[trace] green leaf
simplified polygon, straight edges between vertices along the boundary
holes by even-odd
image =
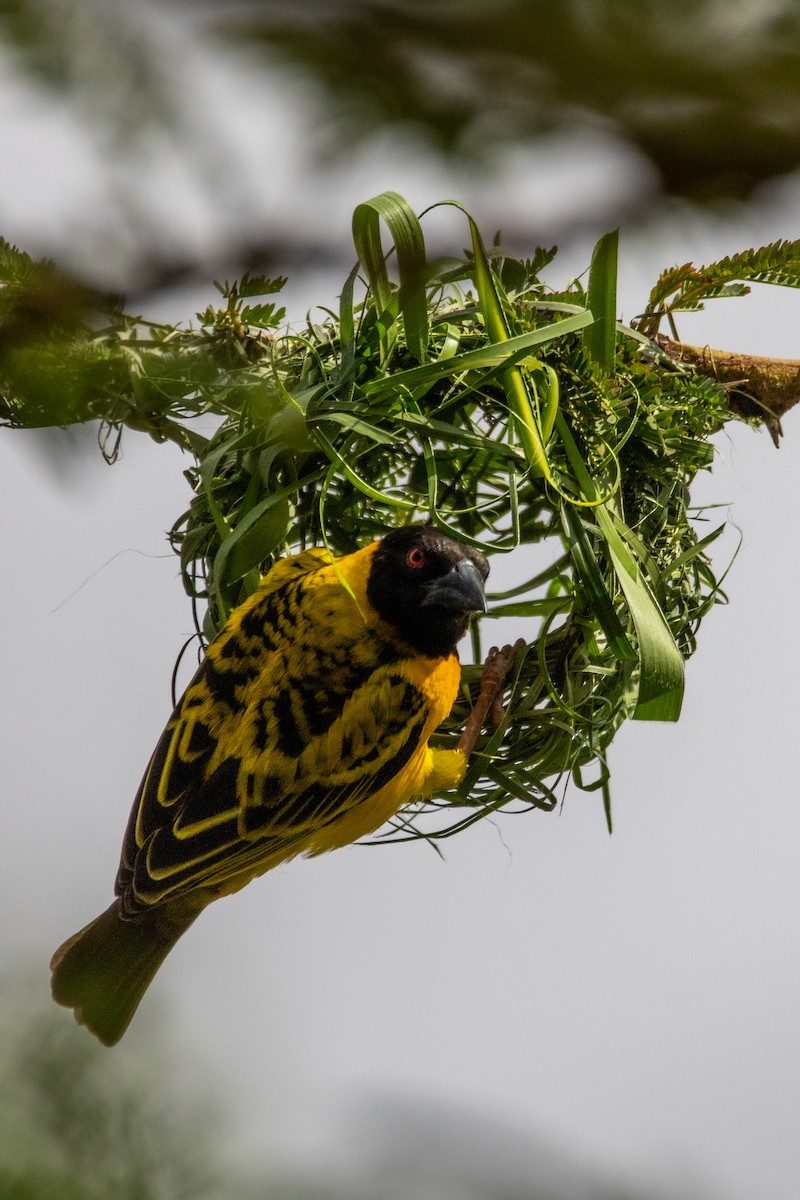
[[[502,372],[502,376],[510,407],[514,415],[519,438],[527,457],[530,469],[535,475],[542,476],[550,482],[555,484],[548,460],[544,437],[536,417],[527,382],[521,371],[512,363],[507,361]],[[479,230],[472,218],[468,216],[475,263],[475,282],[488,334],[493,343],[507,345],[512,340],[499,294],[497,281],[493,275]]]
[[[374,501],[399,509],[413,511],[417,508],[416,503],[405,500],[397,496],[392,496],[373,487],[369,482],[356,472],[350,463],[328,438],[321,429],[317,428],[314,432],[315,437],[330,460],[331,466],[342,473],[363,495]]]
[[[272,303],[242,307],[239,316],[241,321],[245,324],[267,329],[275,328],[285,319],[286,311],[284,307],[278,308]]]
[[[373,395],[403,387],[413,391],[423,384],[431,384],[441,378],[458,375],[470,370],[488,370],[513,367],[526,359],[533,358],[532,350],[558,338],[581,330],[593,320],[588,310],[583,310],[578,314],[514,337],[418,367],[396,372],[370,381],[364,385],[364,394]]]
[[[751,290],[748,285],[755,282],[790,287],[800,287],[800,241],[779,240],[757,249],[749,249],[704,266],[695,267],[693,263],[687,263],[667,269],[662,273],[651,291],[647,307],[640,323],[646,331],[654,332],[660,318],[668,313],[701,309],[707,299],[745,295]]]
[[[618,231],[614,230],[601,238],[596,245],[592,257],[588,280],[587,297],[588,307],[595,321],[584,330],[583,341],[589,355],[606,373],[612,374],[615,368],[616,346],[617,268],[618,246]]]
[[[595,510],[598,524],[606,539],[610,555],[636,630],[639,664],[632,681],[635,698],[632,717],[641,720],[677,721],[680,715],[684,686],[684,663],[665,618],[643,575],[617,532],[610,513],[601,505]]]
[[[239,280],[232,285],[225,284],[221,290],[225,296],[252,297],[276,293],[284,287],[287,281],[287,277],[269,277],[264,275],[252,274],[246,271]]]
[[[639,719],[677,721],[680,714],[684,684],[684,663],[665,618],[640,568],[617,528],[620,518],[611,512],[605,502],[598,502],[597,488],[583,462],[563,414],[558,413],[556,425],[577,480],[587,501],[593,504],[592,510],[600,532],[605,539],[614,570],[625,598],[636,631],[638,654],[638,666],[631,674],[633,717]]]
[[[605,584],[599,563],[578,511],[568,503],[563,503],[561,512],[562,520],[566,533],[571,556],[593,613],[601,627],[611,650],[620,662],[635,662],[638,657],[623,628]]]
[[[387,445],[393,445],[398,441],[397,437],[360,418],[355,412],[344,410],[325,409],[316,413],[314,417],[308,420],[307,425],[309,429],[319,429],[320,424],[329,423],[338,424],[355,435],[364,437],[378,444]]]
[[[254,506],[221,544],[214,561],[214,573],[222,586],[236,582],[268,560],[273,553],[285,540],[290,527],[290,505],[287,497],[274,493]]]
[[[429,327],[426,291],[426,258],[424,238],[419,220],[405,200],[395,192],[387,191],[356,207],[353,214],[352,233],[357,253],[370,285],[379,317],[389,308],[393,295],[380,236],[380,220],[384,221],[393,239],[397,257],[399,280],[399,307],[403,320],[406,345],[413,356],[421,363],[426,359]],[[387,357],[391,339],[386,338],[383,357]]]

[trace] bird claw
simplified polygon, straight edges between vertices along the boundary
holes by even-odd
[[[503,692],[506,679],[518,656],[526,646],[524,639],[520,639],[513,645],[507,645],[501,648],[492,647],[487,656],[482,673],[479,695],[464,728],[459,744],[461,751],[468,757],[472,751],[485,722],[488,718],[493,728],[498,728],[504,717]]]

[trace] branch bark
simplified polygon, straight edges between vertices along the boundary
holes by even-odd
[[[728,402],[732,412],[743,417],[760,419],[767,427],[777,448],[782,434],[781,419],[794,406],[800,402],[800,360],[776,359],[688,345],[659,334],[654,339],[660,347],[676,361],[689,364],[695,371],[715,379],[728,389]]]

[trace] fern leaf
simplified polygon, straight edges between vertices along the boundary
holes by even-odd
[[[696,267],[690,262],[669,269],[662,273],[652,290],[644,316],[644,324],[672,312],[701,310],[708,299],[746,295],[750,290],[750,283],[761,283],[800,288],[800,241],[780,240],[757,249],[749,249],[704,266]]]

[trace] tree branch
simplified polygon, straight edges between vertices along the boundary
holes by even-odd
[[[758,418],[764,422],[777,448],[782,434],[781,418],[800,401],[800,360],[776,359],[683,344],[660,334],[653,338],[660,347],[676,361],[689,364],[699,373],[710,377],[725,385],[729,393],[729,405],[733,413],[748,418]]]

